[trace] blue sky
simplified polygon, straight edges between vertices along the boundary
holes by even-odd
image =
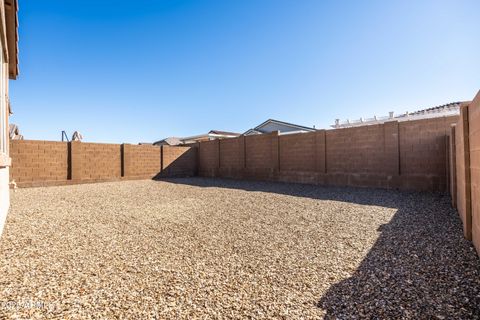
[[[480,1],[346,1],[240,0],[236,1],[60,0],[20,0],[20,77],[11,83],[11,98],[14,114],[10,121],[17,124],[27,139],[60,140],[61,131],[80,131],[87,141],[115,143],[153,141],[169,136],[183,136],[202,133],[212,129],[242,132],[270,118],[326,129],[336,118],[351,119],[411,111],[454,101],[472,99],[480,87],[480,5]]]

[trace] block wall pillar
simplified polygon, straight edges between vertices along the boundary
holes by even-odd
[[[82,161],[82,143],[78,141],[73,141],[68,144],[70,145],[69,152],[70,153],[69,160],[69,169],[70,173],[69,175],[70,179],[76,182],[80,182],[83,178]]]

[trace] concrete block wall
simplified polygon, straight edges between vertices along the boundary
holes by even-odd
[[[54,184],[62,181],[66,181],[68,177],[68,144],[61,142],[42,141],[20,140],[15,140],[10,142],[10,155],[13,160],[10,169],[10,180],[15,180],[17,184],[27,186],[32,186],[39,182],[48,182]]]
[[[469,133],[470,155],[470,168],[471,190],[471,204],[472,226],[472,240],[476,248],[479,255],[480,255],[480,91],[467,109],[469,109],[468,115],[469,117]]]
[[[326,166],[327,162],[326,155],[326,130],[320,130],[312,133],[284,135],[279,136],[279,167],[277,181],[314,184],[325,183],[326,179]]]
[[[399,172],[399,122],[389,122],[384,124],[333,130],[327,131],[325,140],[326,148],[326,160],[325,177],[322,184],[326,184],[342,186],[363,186],[387,188],[396,188],[400,187]]]
[[[457,171],[456,158],[456,126],[454,123],[451,127],[451,133],[449,137],[449,181],[450,193],[452,201],[452,207],[457,208],[457,176],[456,169]]]
[[[161,146],[140,145],[123,144],[123,167],[124,169],[123,176],[130,178],[152,178],[158,175],[161,170]]]
[[[400,143],[399,147],[401,151],[400,164],[400,169],[401,175],[406,177],[407,186],[411,189],[422,189],[440,191],[448,190],[448,156],[447,143],[450,132],[451,125],[457,121],[459,117],[443,117],[441,118],[428,119],[413,121],[401,122],[399,126],[400,134]]]
[[[245,162],[244,177],[248,179],[275,180],[276,176],[278,173],[279,167],[278,132],[274,132],[267,134],[245,136]]]
[[[479,255],[480,255],[480,90],[471,103],[462,105],[460,111],[460,116],[455,124],[450,126],[450,132],[448,142],[448,154],[447,161],[449,170],[447,172],[449,179],[449,189],[452,200],[452,206],[457,209],[459,215],[463,225],[463,231],[465,238],[472,241]],[[441,150],[441,143],[439,139],[437,146],[434,150]],[[438,164],[432,167],[438,169],[442,166]],[[431,157],[432,150],[431,149],[426,158]],[[442,124],[437,124],[440,128]],[[435,159],[430,159],[433,163]],[[424,170],[428,172],[426,166]]]
[[[447,191],[449,167],[447,143],[451,124],[457,122],[457,116],[432,119],[402,122],[389,122],[377,125],[331,130],[321,130],[312,133],[292,134],[279,136],[277,132],[269,134],[248,136],[231,139],[203,142],[199,143],[199,172],[200,176],[321,184],[345,186],[359,186],[434,191]]]
[[[470,171],[470,162],[468,118],[468,106],[464,106],[461,110],[460,118],[455,127],[456,165],[456,183],[457,189],[456,191],[457,207],[458,212],[463,223],[464,231],[464,235],[467,239],[471,239],[471,194]]]
[[[285,171],[294,171],[317,172],[317,156],[323,160],[325,159],[324,150],[321,150],[324,152],[317,152],[316,140],[317,132],[313,132],[300,135],[296,134],[288,135],[283,135],[279,137],[279,144],[280,170]]]
[[[457,210],[463,225],[464,237],[472,241],[478,253],[480,256],[480,90],[473,101],[468,104],[461,107],[461,112],[460,117],[456,124],[451,127],[450,150],[451,150],[450,177],[451,182],[450,187],[450,192],[452,199],[452,204]]]
[[[197,147],[169,146],[161,146],[162,150],[161,171],[160,176],[165,177],[192,176],[197,175]]]
[[[10,174],[10,180],[15,180],[18,186],[23,187],[58,185],[107,181],[151,178],[155,177],[186,176],[195,175],[197,170],[197,156],[195,147],[166,147],[92,143],[74,142],[67,143],[61,142],[22,140],[11,140],[10,144],[12,163]]]
[[[233,178],[241,178],[246,165],[245,152],[245,138],[246,137],[242,136],[237,138],[218,140],[218,146],[219,166],[218,170],[220,175],[224,177]]]
[[[332,130],[327,131],[327,149],[326,147],[328,171],[330,173],[361,173],[365,174],[374,173],[384,173],[384,150],[385,142],[383,125],[372,125],[370,126]]]
[[[80,180],[93,181],[117,180],[121,178],[122,174],[122,169],[121,165],[122,161],[121,149],[121,145],[115,144],[85,143],[76,142],[72,143],[72,148],[80,148],[80,154],[79,161],[75,162],[72,162],[72,166],[79,166],[81,173]]]
[[[245,137],[245,150],[246,168],[253,170],[261,170],[265,169],[268,170],[272,169],[276,165],[272,162],[278,161],[274,157],[273,147],[272,140],[278,136],[277,134],[262,134],[260,135],[253,135]]]
[[[219,172],[220,164],[220,140],[213,140],[199,143],[198,148],[199,158],[198,156],[199,168],[199,175],[207,177],[213,177],[218,176]]]

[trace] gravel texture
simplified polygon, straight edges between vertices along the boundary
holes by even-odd
[[[334,318],[346,319],[359,318],[480,318],[480,260],[469,242],[463,239],[460,221],[446,196],[370,189],[331,188],[303,185],[263,183],[192,178],[166,181],[135,181],[43,188],[21,189],[12,194],[12,207],[0,245],[0,318],[29,319],[33,318],[108,319],[112,318],[161,319],[283,318],[287,319]]]

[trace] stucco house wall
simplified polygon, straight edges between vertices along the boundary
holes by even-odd
[[[16,0],[1,0],[0,3],[0,235],[2,233],[9,207],[9,168],[11,161],[9,154],[8,127],[8,119],[10,112],[10,108],[8,94],[8,78],[15,79],[18,74],[17,41],[17,10],[18,6]]]

